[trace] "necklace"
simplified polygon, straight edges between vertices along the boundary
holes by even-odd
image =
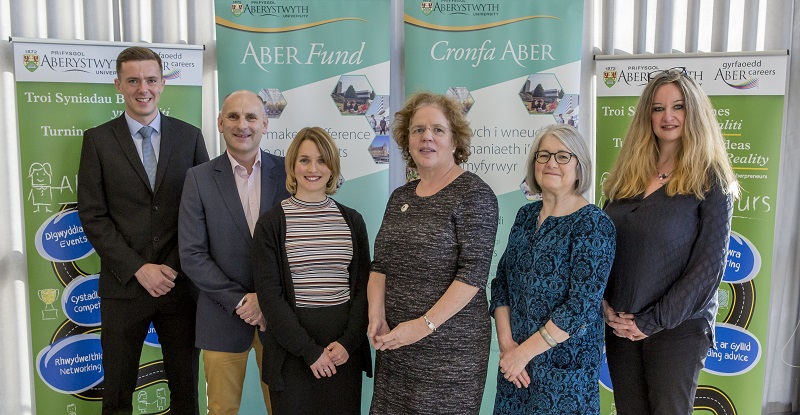
[[[662,182],[669,177],[672,172],[667,172],[669,173],[659,173],[657,174],[657,178],[658,178],[660,183],[664,183]]]

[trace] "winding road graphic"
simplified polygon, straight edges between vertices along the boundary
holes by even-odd
[[[756,299],[756,290],[752,279],[743,283],[727,283],[731,288],[731,306],[727,315],[722,322],[737,326],[746,330],[752,320]],[[708,385],[699,385],[696,394],[693,406],[695,410],[701,410],[708,411],[716,415],[736,415],[737,411],[731,399],[720,389],[716,387]]]
[[[159,383],[167,383],[162,359],[140,364],[138,373],[135,391],[139,391]],[[67,261],[63,262],[51,261],[53,272],[60,283],[65,287],[75,280],[88,276],[92,274],[81,269],[75,261]],[[51,345],[70,336],[93,333],[100,334],[100,327],[87,327],[76,324],[67,318],[56,329],[50,339]],[[84,391],[72,394],[77,398],[88,401],[102,401],[103,382]],[[62,204],[60,211],[64,213],[77,210],[77,203]],[[168,405],[165,409],[147,413],[141,415],[159,415],[169,411]]]
[[[696,394],[694,402],[694,410],[701,410],[708,411],[716,415],[737,415],[737,411],[730,397],[721,390],[713,386],[705,385],[699,385]]]
[[[732,296],[731,303],[732,305],[728,314],[722,322],[738,326],[747,329],[752,319],[756,300],[755,286],[752,279],[748,281],[740,284],[728,283],[731,288]]]

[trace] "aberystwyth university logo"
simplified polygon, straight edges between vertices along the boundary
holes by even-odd
[[[242,14],[244,9],[244,5],[240,1],[236,1],[231,4],[231,10],[232,14],[236,17],[238,17]]]
[[[483,17],[494,16],[498,16],[500,9],[500,2],[491,3],[483,2],[479,0],[440,0],[438,1],[421,1],[421,10],[424,15],[428,16],[432,13],[437,13],[445,15],[458,15]]]
[[[23,56],[23,64],[25,68],[31,72],[35,71],[39,68],[40,59],[39,55],[33,50],[26,50]]]
[[[610,88],[616,83],[617,72],[615,67],[606,67],[603,73],[603,81],[606,86]]]
[[[309,17],[310,10],[310,6],[301,4],[284,5],[276,4],[277,0],[233,0],[231,4],[231,13],[237,18],[244,14],[257,17],[303,18]],[[217,22],[220,23],[220,17],[216,17]]]

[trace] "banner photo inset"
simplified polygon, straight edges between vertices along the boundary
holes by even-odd
[[[405,1],[405,38],[406,96],[421,89],[451,95],[464,103],[473,133],[470,158],[462,167],[478,175],[491,186],[499,200],[499,220],[490,281],[494,276],[497,263],[505,248],[509,232],[519,208],[534,198],[524,184],[527,154],[538,128],[555,123],[567,123],[577,127],[580,122],[580,64],[583,27],[583,1],[555,2],[483,2],[469,0],[462,2]],[[494,403],[499,350],[495,339],[492,344],[486,387],[481,413],[491,413]]]
[[[597,96],[596,183],[597,205],[603,205],[602,183],[615,161],[640,95],[646,85],[649,72],[685,66],[687,75],[693,77],[709,96],[715,109],[731,163],[742,188],[742,196],[734,204],[732,230],[729,243],[726,270],[718,292],[720,306],[716,326],[716,347],[708,352],[694,403],[695,413],[705,412],[750,414],[760,413],[763,390],[764,365],[762,361],[766,338],[777,191],[787,69],[787,54],[766,53],[747,55],[700,54],[675,57],[650,57],[619,59],[608,57],[596,57]],[[601,372],[601,413],[615,414],[611,382],[605,366]]]
[[[24,226],[28,274],[35,398],[34,406],[37,413],[78,415],[100,414],[103,383],[102,350],[100,344],[100,299],[98,295],[98,276],[100,261],[86,237],[77,214],[77,175],[83,131],[122,115],[125,107],[123,96],[116,91],[113,81],[116,76],[116,56],[125,48],[134,44],[28,39],[12,39],[16,84],[16,97],[19,126]],[[160,111],[201,127],[202,47],[143,44],[161,55],[166,86],[160,100]],[[137,414],[161,414],[169,409],[169,391],[164,374],[157,334],[152,326],[142,352],[136,391],[131,401]]]

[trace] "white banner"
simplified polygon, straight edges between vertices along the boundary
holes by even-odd
[[[112,84],[116,74],[116,57],[123,49],[135,44],[91,42],[81,43],[35,39],[14,38],[14,64],[16,80],[20,81]],[[149,47],[161,57],[163,65],[163,75],[169,85],[185,85],[202,86],[203,46],[155,44],[136,44],[134,45]]]

